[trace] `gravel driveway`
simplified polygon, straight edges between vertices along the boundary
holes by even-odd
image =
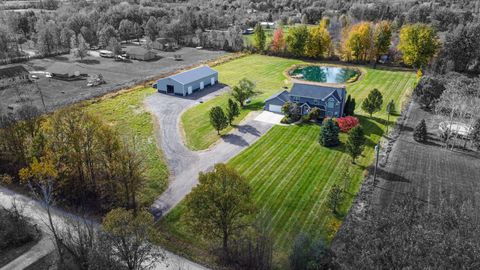
[[[179,126],[181,114],[187,109],[198,104],[200,100],[204,101],[212,98],[228,90],[229,88],[218,84],[217,86],[211,87],[187,97],[176,96],[163,94],[156,94],[152,95],[145,100],[146,108],[156,116],[159,126],[157,130],[157,135],[166,157],[171,173],[171,177],[169,186],[165,192],[159,197],[155,201],[151,209],[156,218],[159,218],[168,212],[178,204],[191,190],[198,182],[198,172],[211,170],[216,163],[224,163],[252,144],[271,128],[274,124],[254,120],[261,112],[252,112],[247,117],[237,128],[227,135],[222,137],[221,141],[207,150],[196,152],[189,150],[183,143]]]

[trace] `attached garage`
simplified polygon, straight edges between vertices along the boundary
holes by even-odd
[[[287,90],[280,92],[272,96],[265,101],[265,110],[276,113],[282,113],[282,107],[285,103],[289,101],[289,94]]]
[[[269,105],[268,111],[279,113],[283,112],[282,111],[281,108],[282,110],[282,106],[278,105],[270,104]]]
[[[204,88],[218,83],[218,72],[214,70],[207,66],[202,66],[175,75],[158,80],[155,84],[158,92],[171,93],[183,96],[190,95],[195,92],[204,89]]]

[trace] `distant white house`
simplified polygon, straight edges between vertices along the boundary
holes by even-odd
[[[276,23],[274,22],[260,22],[260,24],[262,27],[269,28],[274,28],[276,27]]]

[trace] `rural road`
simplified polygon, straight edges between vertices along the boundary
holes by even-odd
[[[195,152],[188,149],[183,143],[180,127],[180,118],[183,112],[187,109],[198,104],[200,100],[204,101],[212,98],[228,90],[228,87],[218,85],[195,93],[191,96],[185,97],[162,94],[155,94],[148,97],[145,101],[146,109],[154,114],[158,122],[157,136],[160,142],[171,171],[171,180],[169,186],[165,192],[157,198],[151,208],[151,212],[158,218],[162,217],[178,204],[191,190],[198,182],[198,176],[199,172],[211,170],[216,163],[224,163],[252,144],[271,128],[274,124],[253,120],[260,112],[253,112],[229,134],[225,136],[216,144],[207,150]]]
[[[23,214],[31,219],[32,223],[36,224],[43,230],[44,234],[43,238],[34,246],[30,250],[0,269],[1,270],[19,270],[24,269],[36,261],[40,259],[54,250],[54,246],[48,234],[48,229],[45,225],[48,217],[46,211],[39,202],[25,196],[16,193],[6,188],[0,187],[0,205],[6,208],[10,208],[14,198],[19,209],[23,209]],[[155,265],[155,270],[206,270],[208,269],[191,261],[162,249],[167,259]],[[79,219],[81,218],[59,209],[55,208],[51,210],[54,221],[59,227],[66,226],[63,218],[67,217],[71,219]],[[95,223],[96,227],[100,225]]]

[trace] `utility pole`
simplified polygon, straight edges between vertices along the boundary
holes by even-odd
[[[373,184],[375,187],[376,183],[377,170],[379,158],[380,144],[378,143],[379,144],[375,145],[376,158],[374,172]]]

